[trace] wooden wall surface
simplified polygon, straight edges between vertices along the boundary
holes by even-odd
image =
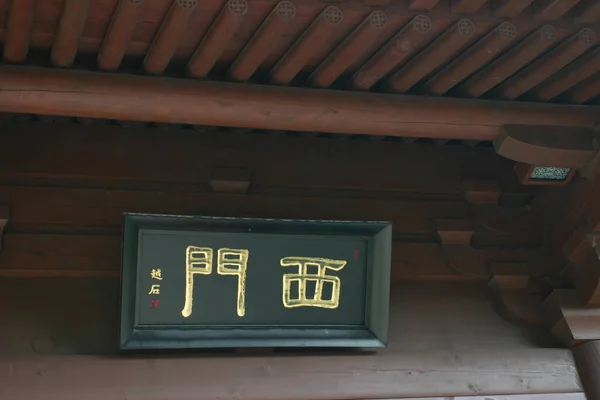
[[[520,329],[506,322],[494,313],[492,303],[486,299],[487,287],[479,282],[405,282],[393,284],[389,348],[373,353],[358,353],[314,351],[302,354],[286,352],[224,355],[206,354],[167,357],[152,353],[144,356],[116,355],[118,307],[118,280],[108,278],[1,278],[0,286],[0,398],[13,400],[52,399],[67,400],[85,398],[91,400],[123,398],[130,400],[152,399],[189,400],[224,398],[276,400],[400,398],[404,397],[563,393],[578,393],[582,391],[571,352],[565,349],[540,348],[523,335]]]
[[[32,122],[6,122],[0,125],[0,148],[6,149],[0,160],[0,203],[10,207],[10,218],[3,239],[4,247],[0,255],[0,276],[119,276],[121,216],[126,212],[256,217],[363,220],[388,220],[394,223],[394,279],[487,279],[487,267],[490,262],[523,262],[535,264],[541,261],[543,233],[539,215],[527,205],[535,191],[519,186],[512,170],[512,163],[495,155],[492,148],[427,144],[409,144],[396,141],[376,142],[362,138],[341,139],[290,134],[239,133],[168,128],[148,128]],[[501,207],[488,208],[484,216],[467,203],[461,183],[469,178],[496,181],[502,190]],[[442,249],[436,241],[435,219],[447,218],[473,221],[475,233],[471,246]],[[250,182],[248,193],[214,193],[209,182],[224,175]]]

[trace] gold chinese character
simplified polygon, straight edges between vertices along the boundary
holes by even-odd
[[[151,278],[154,279],[159,280],[163,280],[162,275],[162,270],[160,269],[152,269],[151,274]]]
[[[186,250],[186,279],[185,302],[184,307],[182,311],[182,315],[187,318],[192,314],[193,296],[194,275],[197,274],[209,275],[212,271],[213,249],[205,247],[188,246]]]
[[[245,315],[245,290],[246,272],[249,255],[249,250],[222,248],[218,250],[218,259],[217,272],[221,275],[238,275],[237,305],[237,314],[241,317]]]
[[[298,273],[283,274],[283,307],[290,308],[307,306],[334,309],[339,306],[339,302],[341,287],[341,282],[338,277],[326,275],[327,270],[340,271],[347,263],[347,261],[326,259],[322,258],[300,257],[286,257],[280,260],[281,266],[285,267],[292,266],[298,267]],[[331,285],[331,299],[323,299],[323,291],[325,282]],[[313,296],[307,296],[306,289],[308,282],[315,282],[315,290]],[[291,291],[291,286],[294,281],[298,286],[298,296],[292,298]],[[316,267],[316,272],[309,274],[308,267]]]
[[[147,294],[160,294],[160,285],[156,284],[157,285],[152,285],[149,293]]]

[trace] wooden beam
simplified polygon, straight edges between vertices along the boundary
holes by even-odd
[[[600,73],[596,73],[576,86],[568,92],[568,96],[574,103],[581,104],[585,103],[593,99],[600,94]]]
[[[438,4],[439,0],[409,0],[409,9],[413,11],[429,11],[431,10]]]
[[[5,62],[19,63],[25,60],[29,49],[29,44],[35,11],[36,4],[36,0],[12,0],[8,17],[5,36],[3,57]]]
[[[513,78],[507,82],[501,90],[502,95],[508,99],[514,99],[524,94],[556,73],[592,47],[596,42],[596,34],[592,29],[584,28],[552,50],[541,59],[537,61]]]
[[[68,67],[72,65],[78,50],[79,41],[84,29],[87,17],[90,0],[65,0],[57,31],[51,53],[51,58],[54,65],[61,67]]]
[[[104,38],[102,44],[97,60],[98,66],[101,70],[113,71],[118,69],[122,59],[125,54],[140,15],[144,4],[144,0],[120,0]]]
[[[387,15],[382,11],[376,10],[371,13],[322,63],[311,75],[309,79],[312,85],[319,87],[328,87],[354,62],[370,48],[381,33],[387,24]]]
[[[566,67],[561,70],[550,79],[539,86],[535,91],[533,96],[536,100],[545,101],[549,101],[570,89],[591,76],[600,71],[600,48],[587,53]]]
[[[9,206],[5,204],[0,204],[0,251],[2,250],[3,244],[3,240],[4,230],[9,220],[10,215]]]
[[[589,2],[585,8],[581,8],[576,11],[577,15],[576,15],[575,19],[578,23],[589,24],[600,22],[600,2]]]
[[[531,4],[535,0],[498,0],[492,4],[494,8],[494,15],[501,18],[512,18],[516,17]]]
[[[556,29],[549,25],[545,25],[532,34],[504,55],[470,79],[460,88],[470,96],[477,97],[481,96],[507,79],[532,61],[538,56],[555,44],[558,35]]]
[[[408,63],[389,78],[386,84],[389,90],[393,92],[405,93],[439,66],[448,62],[451,57],[473,40],[475,36],[476,28],[475,23],[468,19],[461,19]]]
[[[143,63],[146,71],[151,74],[159,74],[164,72],[181,41],[186,30],[188,23],[192,16],[197,4],[197,0],[174,0],[150,48],[147,53]]]
[[[517,29],[515,25],[509,22],[503,22],[488,34],[472,46],[456,60],[449,65],[427,82],[426,87],[426,91],[437,95],[443,95],[468,77],[482,66],[486,64],[510,45],[517,37]]]
[[[488,0],[453,0],[453,3],[451,7],[452,12],[459,14],[473,14],[477,12]]]
[[[356,72],[352,78],[352,84],[354,89],[361,90],[368,90],[380,80],[397,67],[408,60],[429,42],[437,33],[436,29],[433,29],[431,19],[425,15],[417,15],[396,35],[379,51],[373,56]]]
[[[280,40],[286,29],[295,17],[296,13],[296,9],[293,3],[286,0],[279,2],[234,62],[228,73],[229,77],[236,81],[247,81],[254,73],[271,51],[277,42]]]
[[[333,34],[343,18],[342,12],[338,7],[332,6],[328,6],[313,22],[304,33],[273,68],[270,74],[270,79],[272,83],[280,85],[286,85],[298,74],[310,59],[314,53],[319,51],[326,45],[328,40]]]
[[[0,69],[0,111],[5,112],[140,121],[176,123],[296,131],[465,139],[474,140],[493,140],[499,135],[501,125],[510,124],[576,126],[592,126],[600,121],[596,107],[581,107],[535,104],[493,102],[345,92],[323,90],[271,87],[148,77],[6,66]]]
[[[557,20],[565,14],[572,8],[579,3],[580,0],[542,0],[537,2],[536,13],[536,17],[544,21],[553,21]]]
[[[196,78],[201,78],[206,77],[220,57],[222,53],[228,44],[233,38],[248,11],[248,5],[246,0],[229,0],[223,7],[216,19],[190,59],[187,68],[190,75]]]

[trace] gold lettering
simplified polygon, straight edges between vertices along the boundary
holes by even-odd
[[[149,293],[147,294],[160,294],[160,285],[152,285]]]
[[[193,298],[194,276],[196,274],[208,275],[212,273],[213,251],[211,248],[204,247],[188,246],[186,250],[186,278],[185,301],[184,307],[181,314],[186,318],[192,314]]]
[[[246,273],[249,254],[249,250],[243,249],[234,249],[222,248],[218,250],[218,259],[217,272],[221,275],[238,275],[237,306],[237,315],[241,317],[245,315],[245,291]]]
[[[151,274],[151,278],[154,279],[159,280],[163,280],[162,275],[162,270],[160,269],[152,269]]]
[[[335,271],[341,270],[347,263],[347,261],[341,260],[334,260],[321,258],[301,257],[286,257],[280,260],[282,267],[294,266],[298,268],[298,273],[283,274],[283,294],[282,298],[284,307],[288,308],[301,307],[319,307],[323,308],[334,309],[338,307],[339,303],[341,288],[341,282],[338,277],[326,275],[328,269]],[[323,290],[325,282],[332,285],[331,299],[323,299]],[[307,296],[306,290],[308,282],[315,282],[315,290],[313,296]],[[294,282],[298,284],[298,296],[293,298],[291,294],[291,287]],[[316,272],[312,273],[308,271],[309,267],[316,268]]]

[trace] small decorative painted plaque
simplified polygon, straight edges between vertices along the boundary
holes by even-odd
[[[122,284],[121,349],[150,349],[228,347],[296,347],[300,346],[377,347],[385,346],[388,315],[391,245],[391,225],[386,222],[354,222],[277,220],[126,214],[124,222]]]

